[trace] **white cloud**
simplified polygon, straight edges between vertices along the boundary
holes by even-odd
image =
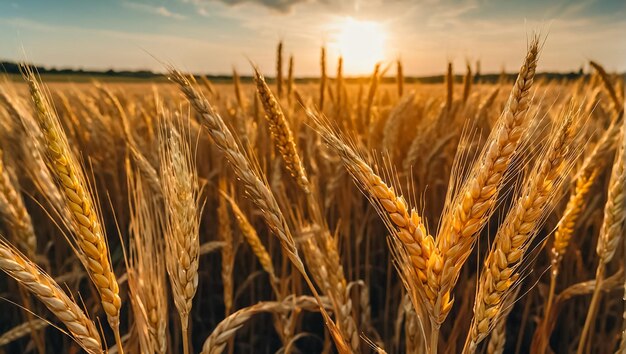
[[[137,10],[165,17],[172,18],[178,20],[182,20],[187,17],[183,15],[178,13],[173,12],[165,7],[163,6],[155,6],[147,4],[134,2],[123,2],[122,5],[128,8]]]

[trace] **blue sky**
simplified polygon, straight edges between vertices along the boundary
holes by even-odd
[[[297,75],[317,75],[319,70],[319,47],[325,43],[329,48],[329,61],[333,62],[341,49],[334,46],[333,41],[348,17],[377,24],[385,33],[384,61],[402,57],[407,75],[428,75],[442,72],[450,59],[461,72],[467,60],[481,60],[483,71],[499,71],[502,66],[511,71],[516,70],[522,58],[528,37],[535,28],[548,35],[540,64],[540,70],[575,70],[590,59],[598,60],[611,70],[626,71],[626,1],[622,0],[525,0],[268,0],[102,0],[0,0],[0,59],[19,60],[26,56],[30,61],[48,66],[94,69],[144,69],[159,70],[163,67],[156,58],[195,72],[219,74],[228,72],[234,67],[244,74],[250,72],[247,58],[253,59],[265,72],[273,72],[276,42],[283,39],[286,54],[294,54]],[[346,62],[346,68],[350,73],[350,64]],[[329,64],[329,70],[334,70],[334,64]]]

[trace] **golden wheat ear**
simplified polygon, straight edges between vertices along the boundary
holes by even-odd
[[[23,286],[37,298],[61,321],[66,325],[69,335],[86,351],[91,354],[100,354],[104,352],[99,333],[96,326],[76,303],[69,297],[65,293],[51,277],[7,243],[0,239],[0,268],[11,277]]]
[[[604,216],[596,249],[599,261],[596,271],[596,284],[586,318],[579,342],[578,353],[581,354],[586,351],[585,347],[587,343],[587,339],[594,324],[596,313],[601,295],[601,284],[605,276],[606,266],[613,258],[618,248],[624,237],[624,223],[626,216],[626,124],[622,124],[622,132],[621,145],[618,149],[612,169],[611,177],[609,182],[607,200],[604,209]]]
[[[48,321],[43,319],[34,319],[36,320],[29,321],[16,326],[3,333],[0,337],[0,347],[4,346],[30,334],[34,331],[37,331],[45,328],[51,324]]]
[[[0,147],[0,214],[12,227],[12,235],[15,241],[30,258],[34,257],[36,253],[37,241],[30,215],[26,208],[18,186],[15,185],[16,179],[12,177],[8,170],[4,160],[4,154]]]
[[[271,135],[275,145],[280,153],[282,157],[286,167],[298,184],[307,194],[311,193],[310,188],[310,183],[297,149],[293,135],[279,103],[272,93],[264,78],[256,67],[253,67],[257,89],[257,92],[266,113],[265,117],[268,123]]]
[[[123,353],[119,329],[121,300],[119,296],[119,286],[110,261],[110,257],[104,229],[102,223],[99,209],[92,194],[83,169],[74,155],[56,113],[38,79],[30,68],[23,67],[24,78],[29,86],[31,98],[34,104],[36,113],[35,117],[43,134],[43,149],[42,154],[46,157],[51,173],[56,179],[67,206],[71,212],[72,221],[68,221],[72,230],[72,236],[79,252],[78,256],[83,262],[92,281],[98,290],[102,306],[107,316],[108,321],[114,332],[120,353]]]
[[[177,84],[192,106],[201,117],[203,123],[219,150],[223,153],[243,185],[248,195],[256,206],[260,209],[265,220],[270,229],[278,239],[284,252],[297,270],[301,273],[310,289],[318,301],[322,315],[333,339],[339,351],[343,353],[352,352],[341,333],[324,308],[320,297],[305,269],[303,261],[300,257],[293,237],[286,219],[283,214],[274,195],[269,188],[266,181],[254,167],[249,157],[242,152],[234,137],[220,116],[209,103],[191,84],[181,73],[171,67],[169,71],[171,80]]]
[[[166,114],[160,129],[159,139],[160,173],[161,186],[165,209],[165,239],[166,265],[175,305],[180,317],[184,353],[188,354],[190,350],[189,345],[189,319],[192,308],[192,302],[198,287],[199,238],[200,216],[201,211],[200,190],[191,139],[187,124],[184,118],[175,118],[170,119]]]
[[[554,128],[550,143],[536,162],[532,172],[525,181],[511,209],[499,227],[492,246],[486,258],[481,274],[474,304],[474,315],[464,350],[467,354],[475,352],[479,343],[486,338],[497,324],[498,320],[505,314],[503,304],[510,300],[523,277],[523,264],[527,261],[527,254],[532,243],[545,219],[562,193],[562,187],[568,176],[575,157],[580,152],[570,146],[577,136],[576,123],[579,112],[572,108],[567,111],[562,119],[562,123]]]
[[[414,288],[422,299],[426,299],[425,306],[431,316],[439,318],[435,313],[435,300],[436,294],[432,291],[428,277],[432,269],[440,264],[433,237],[426,231],[426,224],[415,209],[411,209],[405,199],[396,193],[395,189],[387,185],[380,176],[376,174],[372,168],[348,143],[344,142],[337,131],[322,116],[307,109],[307,113],[325,142],[339,155],[345,167],[352,176],[355,182],[372,203],[385,223],[390,233],[399,240],[409,255],[404,259],[414,276],[406,277],[409,285]]]

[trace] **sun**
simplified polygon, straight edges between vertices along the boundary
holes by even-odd
[[[347,18],[338,24],[334,44],[344,61],[344,69],[347,74],[365,74],[372,71],[376,63],[384,60],[386,38],[386,34],[383,26],[379,23],[371,21],[361,21],[351,18]]]

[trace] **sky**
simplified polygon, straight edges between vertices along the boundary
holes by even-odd
[[[344,67],[347,74],[358,75],[370,72],[376,62],[390,63],[401,58],[405,75],[418,76],[441,74],[446,68],[446,62],[452,61],[457,71],[462,73],[467,62],[481,61],[481,72],[516,71],[522,61],[529,37],[537,30],[546,38],[539,65],[539,71],[576,71],[592,58],[612,71],[626,72],[626,0],[620,0],[330,0],[0,0],[0,60],[25,60],[44,66],[61,68],[149,70],[162,71],[165,62],[195,73],[228,74],[234,68],[244,75],[251,72],[249,59],[269,75],[274,74],[277,42],[283,40],[285,56],[294,55],[296,76],[319,76],[320,47],[327,46],[328,71],[333,73],[338,54],[345,56]]]

